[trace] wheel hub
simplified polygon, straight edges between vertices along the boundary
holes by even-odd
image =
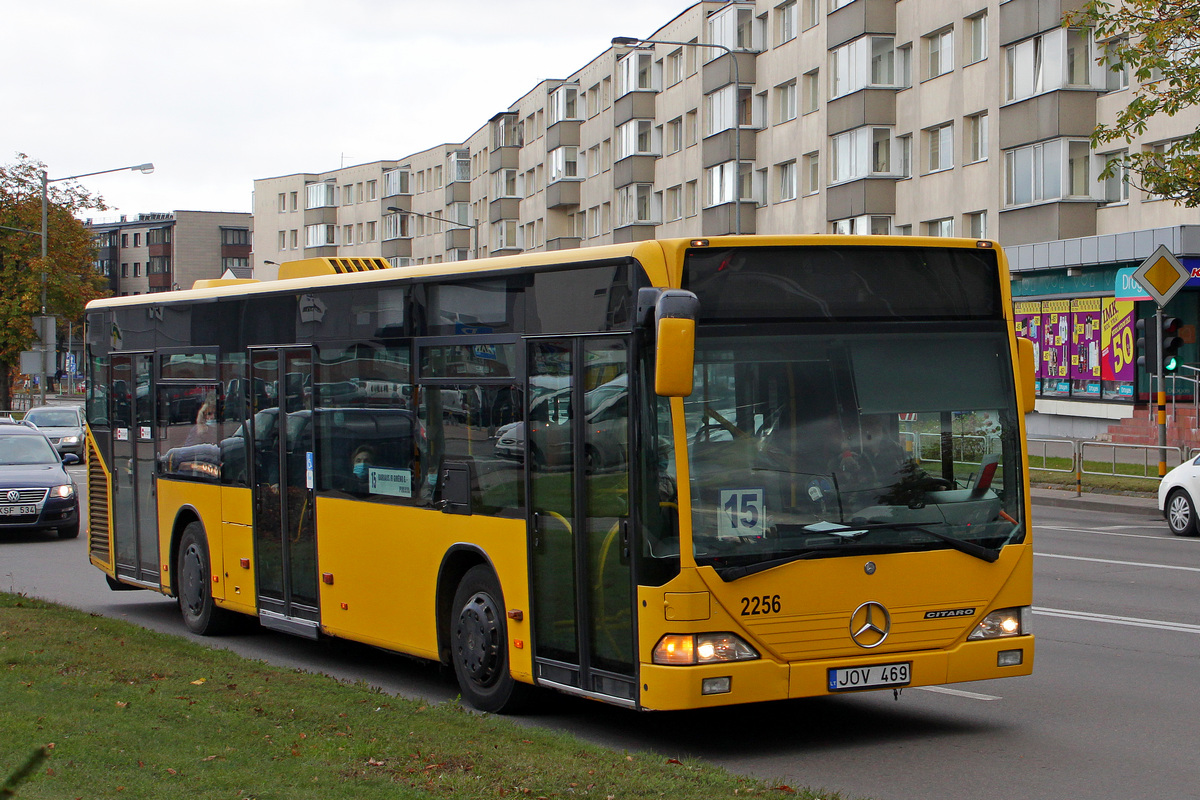
[[[499,644],[499,627],[497,610],[489,595],[478,593],[470,598],[460,613],[456,634],[459,661],[472,681],[481,685],[489,685],[495,678],[498,664]]]

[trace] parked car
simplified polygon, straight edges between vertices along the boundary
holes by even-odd
[[[47,528],[55,528],[60,538],[76,538],[80,528],[80,508],[75,483],[64,466],[80,462],[74,454],[59,455],[46,436],[35,428],[18,425],[0,426],[0,531]]]
[[[1188,460],[1169,471],[1161,480],[1158,491],[1158,505],[1164,516],[1170,529],[1174,534],[1182,536],[1195,536],[1198,532],[1197,506],[1195,498],[1200,497],[1200,456]]]
[[[44,434],[61,454],[70,453],[74,454],[82,459],[84,448],[85,433],[82,409],[74,406],[41,406],[31,409],[25,416],[24,421],[34,426]]]

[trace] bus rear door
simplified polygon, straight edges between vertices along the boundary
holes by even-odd
[[[153,355],[149,353],[112,355],[112,423],[113,517],[115,525],[114,558],[117,576],[144,584],[160,586],[157,510],[155,488],[156,475],[154,394],[152,384]]]

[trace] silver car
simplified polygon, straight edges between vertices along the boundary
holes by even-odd
[[[74,406],[40,406],[27,412],[23,421],[33,425],[47,437],[61,455],[70,453],[83,458],[85,433],[82,409]]]

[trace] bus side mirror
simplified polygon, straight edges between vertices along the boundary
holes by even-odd
[[[693,376],[696,321],[699,309],[698,299],[691,291],[668,289],[660,292],[654,307],[656,352],[655,393],[664,397],[687,397],[693,392]]]
[[[1035,410],[1035,403],[1036,397],[1035,388],[1036,368],[1033,341],[1018,336],[1017,340],[1018,372],[1018,397],[1021,413],[1026,414]]]

